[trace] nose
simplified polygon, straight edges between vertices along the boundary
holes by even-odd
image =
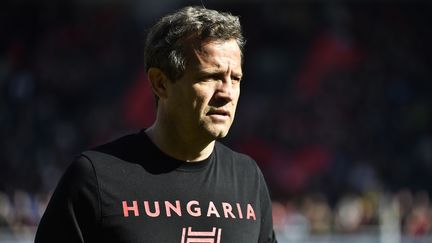
[[[225,77],[225,78],[220,81],[222,82],[218,82],[218,85],[215,94],[215,98],[217,98],[219,100],[223,100],[228,103],[229,102],[233,101],[235,92],[235,88],[230,77]]]

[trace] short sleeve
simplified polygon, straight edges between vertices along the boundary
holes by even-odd
[[[81,156],[69,166],[65,173],[62,177],[53,194],[38,227],[35,239],[35,243],[53,242],[96,242],[96,238],[99,226],[100,217],[100,201],[98,185],[95,171],[90,161],[86,157]]]
[[[273,228],[272,213],[272,205],[268,189],[266,183],[262,174],[260,170],[260,192],[261,216],[262,214],[261,222],[261,226],[259,238],[259,243],[277,243],[277,242]]]

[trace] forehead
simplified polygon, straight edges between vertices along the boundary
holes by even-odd
[[[215,40],[197,42],[191,42],[188,46],[187,50],[188,62],[188,68],[197,69],[230,69],[236,72],[241,72],[242,56],[241,51],[235,39],[225,40],[227,41]]]

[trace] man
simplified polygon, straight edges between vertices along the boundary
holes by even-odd
[[[35,242],[161,242],[165,243],[208,242],[224,242],[229,243],[276,242],[272,228],[271,203],[264,179],[256,164],[250,157],[233,151],[215,140],[226,136],[233,121],[240,90],[240,81],[242,77],[242,48],[244,43],[238,18],[231,15],[199,7],[187,7],[161,19],[149,32],[146,43],[145,66],[157,103],[157,118],[153,125],[137,134],[127,136],[84,153],[70,166],[56,189],[38,228]]]

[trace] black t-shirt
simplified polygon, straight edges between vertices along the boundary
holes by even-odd
[[[159,242],[167,243],[208,242],[229,243],[276,242],[273,231],[271,212],[271,203],[264,179],[255,162],[250,157],[233,151],[218,142],[209,158],[199,162],[190,163],[174,159],[166,155],[155,146],[143,132],[138,134],[129,135],[107,144],[85,152],[72,163],[60,181],[39,224],[35,242]]]

